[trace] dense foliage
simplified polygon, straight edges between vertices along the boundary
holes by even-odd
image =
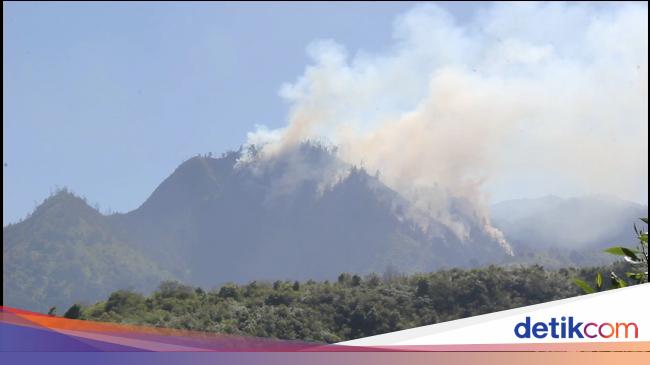
[[[416,275],[370,275],[363,277],[342,273],[336,282],[252,282],[246,285],[229,284],[207,292],[202,289],[167,281],[148,297],[132,291],[118,291],[111,294],[108,300],[80,309],[79,318],[96,320],[287,339],[298,339],[310,341],[334,342],[420,326],[579,295],[581,291],[572,281],[573,277],[592,278],[598,270],[624,269],[622,262],[618,267],[546,270],[539,266],[508,268],[491,266],[486,268],[469,270],[456,269]]]
[[[105,223],[106,218],[81,199],[63,189],[44,201],[29,218],[19,223],[3,228],[3,295],[4,305],[44,312],[51,306],[56,306],[61,310],[67,308],[76,300],[82,299],[95,301],[103,298],[112,289],[125,287],[145,291],[153,290],[160,281],[172,278],[170,274],[160,268],[144,254],[117,238]]]

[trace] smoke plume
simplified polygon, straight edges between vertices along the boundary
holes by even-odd
[[[490,198],[485,189],[486,183],[509,176],[533,173],[544,177],[540,184],[559,182],[581,187],[590,192],[609,193],[636,200],[647,195],[648,115],[647,93],[648,17],[646,4],[590,4],[536,3],[514,4],[500,3],[476,12],[471,19],[459,20],[437,5],[418,6],[394,20],[393,45],[380,54],[359,50],[352,53],[334,40],[316,40],[307,49],[312,62],[295,82],[283,85],[280,94],[291,104],[287,127],[275,131],[262,127],[248,135],[248,144],[263,145],[261,153],[268,158],[293,148],[306,139],[324,141],[337,146],[339,157],[349,163],[380,171],[382,181],[411,201],[416,211],[444,223],[464,240],[473,234],[465,217],[469,216],[508,251],[508,246],[502,234],[492,226],[486,208]],[[455,197],[470,202],[466,214],[458,214],[458,206],[452,207]]]

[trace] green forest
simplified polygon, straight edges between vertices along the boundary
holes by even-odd
[[[298,281],[252,282],[245,285],[227,284],[209,291],[172,281],[165,281],[149,296],[126,290],[113,292],[108,299],[89,306],[75,304],[65,312],[64,317],[72,318],[235,334],[330,343],[395,331],[585,294],[574,281],[577,277],[589,282],[600,272],[623,272],[629,268],[628,264],[621,262],[610,266],[574,269],[545,270],[542,266],[514,267],[508,268],[493,266],[469,270],[455,269],[412,275],[389,274],[361,276],[343,273],[333,282]],[[613,283],[604,282],[602,290],[610,289]]]

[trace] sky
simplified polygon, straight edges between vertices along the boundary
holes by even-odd
[[[272,130],[287,125],[292,102],[282,95],[283,86],[300,78],[313,59],[308,46],[318,39],[332,40],[354,53],[380,53],[391,47],[395,37],[394,26],[397,18],[416,5],[408,2],[382,3],[253,4],[175,3],[5,3],[3,11],[3,225],[13,222],[25,216],[56,188],[65,186],[99,206],[101,210],[124,212],[137,208],[181,162],[195,155],[238,148],[260,124]],[[538,175],[506,175],[494,179],[488,186],[494,201],[551,194],[563,196],[581,195],[581,185],[553,184],[553,178],[540,182]],[[474,3],[437,3],[461,25],[468,22],[487,5]],[[647,200],[647,191],[638,201]]]

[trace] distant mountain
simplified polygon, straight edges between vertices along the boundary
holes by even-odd
[[[537,262],[553,267],[571,265],[581,265],[600,264],[611,262],[612,256],[602,253],[602,249],[616,245],[633,246],[637,245],[633,224],[641,225],[640,217],[648,217],[648,207],[640,204],[619,199],[611,196],[592,195],[583,197],[565,198],[550,196],[534,199],[521,199],[502,202],[492,206],[491,213],[493,224],[503,232],[518,254],[515,259],[519,262]]]
[[[432,218],[425,230],[408,218],[409,202],[364,169],[344,164],[330,149],[307,143],[294,150],[270,159],[259,159],[255,149],[227,153],[219,157],[194,157],[181,164],[151,195],[139,208],[124,214],[102,215],[76,196],[64,191],[47,199],[24,221],[3,228],[3,296],[5,305],[43,311],[54,304],[62,310],[76,301],[95,301],[122,287],[148,292],[162,280],[171,278],[208,288],[230,281],[334,279],[342,272],[365,273],[395,271],[409,273],[453,267],[469,267],[495,263],[510,264],[540,260],[540,252],[556,243],[586,248],[592,238],[598,248],[616,238],[630,238],[629,225],[641,213],[628,203],[553,199],[502,203],[494,207],[495,220],[515,246],[515,257],[510,257],[482,228],[475,216],[463,216],[465,202],[461,198],[450,202],[450,207],[472,232],[470,241],[460,241],[449,228]],[[601,219],[611,214],[611,231],[589,226],[589,215]],[[582,253],[564,262],[557,258],[547,258],[551,265],[581,263]],[[589,229],[599,231],[595,237]]]

